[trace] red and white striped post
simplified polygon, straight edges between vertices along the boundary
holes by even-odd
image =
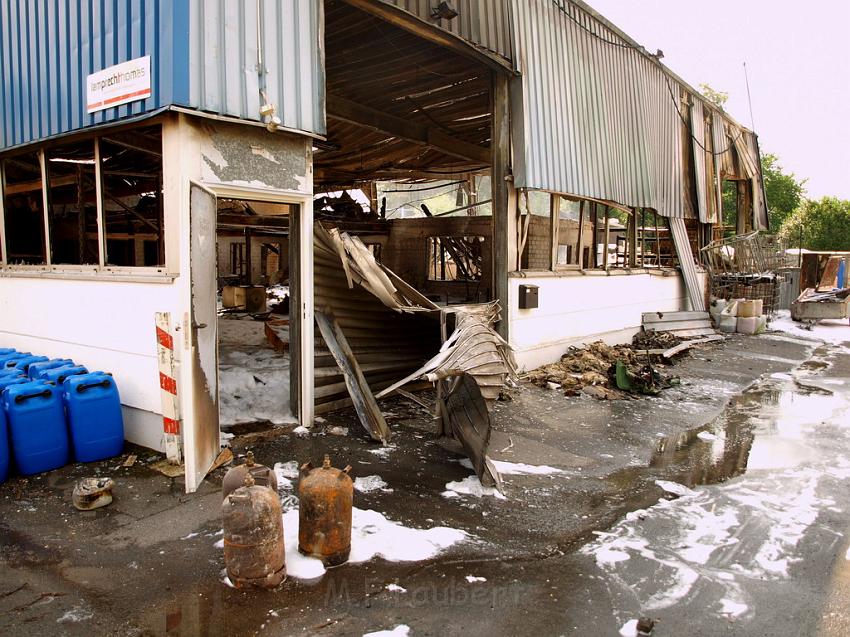
[[[170,312],[157,312],[155,316],[160,390],[161,398],[166,455],[169,462],[178,465],[182,463],[182,449],[180,425],[179,403],[174,355],[174,341],[171,325]]]

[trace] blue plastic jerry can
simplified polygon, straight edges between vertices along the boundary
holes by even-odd
[[[51,359],[46,361],[37,362],[30,364],[27,372],[29,379],[36,379],[40,370],[50,369],[67,366],[74,366],[76,365],[72,359]]]
[[[29,352],[19,352],[15,351],[4,355],[0,355],[0,368],[13,367],[16,361],[20,359],[29,356],[33,355]]]
[[[16,360],[13,367],[20,369],[26,373],[28,370],[30,365],[34,363],[45,362],[50,360],[47,356],[34,355],[30,355]]]
[[[41,381],[33,381],[9,386],[4,393],[2,400],[7,417],[13,458],[20,473],[24,475],[30,475],[58,468],[69,462],[69,443],[60,388]]]
[[[70,376],[89,373],[87,367],[76,365],[67,365],[59,367],[39,371],[35,380],[41,380],[47,382],[51,382],[60,387],[65,379]]]
[[[124,436],[123,417],[118,389],[114,379],[110,375],[103,372],[94,372],[88,374],[68,376],[63,383],[63,398],[65,403],[69,430],[75,459],[80,462],[90,462],[120,455],[124,447]]]
[[[22,374],[20,373],[16,375],[8,375],[0,376],[0,395],[10,386],[25,383],[29,380]]]
[[[4,409],[0,408],[0,484],[8,478],[10,461],[9,439],[6,418]]]
[[[13,377],[14,376],[18,376],[22,374],[21,370],[14,367],[10,367],[6,368],[0,368],[0,378],[7,376]]]
[[[0,356],[5,356],[5,355],[14,353],[17,351],[13,348],[0,348]]]

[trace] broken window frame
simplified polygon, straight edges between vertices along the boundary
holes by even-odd
[[[98,200],[101,211],[99,217],[102,226],[101,239],[103,246],[101,266],[111,270],[126,270],[136,271],[146,268],[160,270],[165,268],[166,255],[165,240],[164,162],[163,141],[163,127],[162,122],[146,123],[142,125],[127,129],[107,130],[95,138],[97,168]],[[142,244],[142,261],[147,260],[144,255],[145,245],[152,242],[156,242],[157,261],[162,261],[156,265],[145,265],[109,264],[109,234],[107,199],[117,202],[117,198],[109,194],[103,167],[102,142],[120,147],[121,142],[116,139],[110,139],[123,133],[143,130],[155,127],[159,127],[159,163],[158,178],[156,178],[157,171],[151,171],[159,191],[155,198],[157,207],[156,222],[158,226],[158,233],[152,238],[144,238],[140,232],[138,237],[134,237],[134,242],[141,237]],[[139,258],[134,244],[133,252],[136,262]],[[114,241],[129,241],[129,239],[113,238]],[[151,154],[149,150],[140,149],[140,152]]]
[[[44,256],[43,263],[8,264],[8,238],[6,232],[6,211],[5,207],[6,191],[5,161],[10,158],[34,152],[30,150],[17,153],[11,153],[0,155],[0,265],[4,269],[13,269],[26,272],[31,271],[42,272],[50,267],[50,250],[48,224],[48,214],[46,192],[44,187],[45,179],[45,162],[43,148],[35,151],[38,157],[42,185],[41,189],[42,209],[42,252]]]
[[[550,235],[552,247],[551,264],[551,270],[555,272],[562,272],[579,271],[587,269],[587,262],[590,255],[590,248],[587,244],[584,227],[591,202],[577,197],[569,197],[552,193],[550,197],[550,220],[551,224]],[[561,244],[560,239],[561,229],[560,225],[563,200],[578,202],[579,208],[578,231],[575,244],[571,243]],[[566,263],[559,263],[559,253],[561,245],[565,245],[567,249]],[[587,259],[584,255],[587,248]],[[570,220],[569,216],[562,219]]]
[[[169,267],[166,224],[164,179],[161,180],[163,205],[161,233],[166,264],[158,266],[115,266],[105,265],[106,254],[101,166],[99,140],[101,136],[141,127],[160,126],[162,133],[161,142],[164,147],[165,118],[153,118],[140,123],[116,127],[94,134],[69,136],[22,150],[0,153],[0,269],[5,272],[22,274],[33,273],[61,278],[93,277],[100,278],[159,278],[170,281],[175,276]],[[57,264],[52,261],[52,252],[47,181],[48,170],[46,156],[50,148],[72,142],[80,142],[94,139],[95,157],[96,202],[98,231],[98,264]],[[39,264],[15,264],[8,261],[7,237],[5,225],[5,199],[6,183],[3,163],[5,159],[32,152],[37,153],[39,157],[42,183],[41,191],[42,197],[45,261]],[[166,172],[163,164],[163,177]]]
[[[101,201],[98,172],[98,138],[86,137],[80,139],[62,140],[44,147],[41,151],[43,159],[42,176],[42,189],[47,210],[45,214],[49,263],[60,268],[84,268],[102,265],[103,261],[101,211]],[[54,197],[60,190],[72,185],[76,188],[76,200],[70,208],[78,208],[75,221],[78,234],[82,222],[83,237],[76,236],[75,256],[80,262],[61,256],[62,251],[57,250],[61,243],[57,238],[58,216],[54,206]],[[91,254],[97,254],[96,259],[87,260],[88,250],[83,246],[89,242],[86,238],[86,206],[83,195],[94,191],[95,204],[94,209],[96,236]],[[87,150],[84,146],[90,144],[92,167],[84,171],[79,162],[52,156],[55,151],[76,148]],[[71,183],[60,183],[69,177],[73,179],[73,174],[63,175],[58,166],[66,162],[78,164],[76,171],[76,181]],[[52,160],[58,160],[56,168],[57,175],[52,174],[51,164]],[[84,187],[84,181],[94,179],[89,188]]]
[[[597,271],[626,273],[675,267],[675,251],[663,250],[659,256],[658,251],[660,247],[667,247],[671,240],[666,219],[650,208],[632,208],[577,196],[550,192],[549,222],[546,234],[551,253],[546,268],[529,268],[521,265],[528,260],[526,252],[530,247],[525,224],[531,225],[525,218],[530,214],[527,193],[532,191],[520,190],[518,194],[517,257],[521,272],[550,272],[556,274],[565,274]],[[560,228],[562,199],[579,203],[578,235],[568,244],[560,244]],[[623,236],[617,240],[618,248],[613,254],[603,249],[599,255],[599,246],[605,244],[605,238],[610,232],[611,210],[618,210],[629,217],[623,228]],[[561,245],[567,245],[572,248],[567,263],[558,263],[558,252]],[[654,262],[647,263],[647,246],[653,242],[657,251],[650,253]],[[651,221],[651,236],[647,236],[647,221]],[[668,232],[666,240],[662,235]]]
[[[458,269],[455,264],[455,278],[446,278],[446,269],[447,257],[457,264],[451,252],[451,248],[444,244],[443,239],[457,239],[470,242],[474,239],[479,245],[479,252],[486,238],[480,235],[467,235],[463,236],[447,235],[431,235],[426,238],[426,256],[427,260],[426,277],[427,281],[441,283],[452,282],[481,284],[483,275],[483,262],[478,265],[478,278],[457,276],[463,268]],[[437,252],[437,245],[439,247],[441,259],[442,273],[438,272],[438,264],[436,260]]]

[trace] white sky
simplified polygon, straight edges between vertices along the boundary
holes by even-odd
[[[762,153],[777,153],[785,170],[807,180],[807,194],[812,198],[830,195],[850,200],[850,0],[810,0],[804,3],[787,0],[713,0],[704,4],[689,0],[588,0],[589,4],[653,53],[660,48],[665,56],[662,62],[697,89],[702,82],[731,95],[725,109],[743,125],[751,127],[743,65],[746,61],[752,96],[754,121]]]

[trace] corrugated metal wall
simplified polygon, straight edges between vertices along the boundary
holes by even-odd
[[[188,11],[185,3],[172,0],[108,0],[95,2],[91,0],[0,0],[0,148],[11,147],[93,125],[153,111],[165,105],[187,99],[188,70],[184,60],[188,37]],[[85,81],[88,74],[120,62],[151,54],[152,96],[148,99],[108,109],[92,115],[86,114]]]
[[[436,25],[509,60],[513,60],[513,39],[511,31],[511,6],[504,0],[456,0],[453,4],[458,13],[457,17],[451,20],[431,20],[431,10],[440,3],[433,0],[383,0],[419,17],[431,24]]]
[[[191,40],[189,46],[190,94],[187,106],[221,115],[259,121],[260,91],[264,86],[269,100],[276,108],[275,114],[287,128],[320,134],[325,134],[324,79],[324,42],[321,3],[315,0],[190,0]],[[258,61],[258,47],[262,47],[264,73],[260,73]]]
[[[0,148],[12,147],[95,125],[150,112],[173,104],[258,122],[262,81],[285,127],[317,134],[325,133],[322,17],[321,2],[311,0],[0,0]],[[152,98],[108,109],[92,115],[86,114],[85,81],[88,74],[115,64],[150,54]],[[262,80],[258,68],[258,42],[263,46],[265,72]]]
[[[571,18],[552,0],[512,0],[518,66],[523,76],[514,82],[514,120],[516,185],[616,201],[630,206],[651,207],[666,216],[683,217],[681,122],[671,95],[680,95],[680,84],[663,73],[660,67],[632,48],[610,44],[602,39],[626,45],[623,39],[577,7],[564,1],[561,6],[575,18]]]
[[[706,174],[706,156],[705,121],[703,103],[699,100],[693,100],[691,107],[691,133],[693,140],[692,146],[693,150],[696,190],[697,206],[699,220],[703,223],[709,223],[709,211],[707,199]]]

